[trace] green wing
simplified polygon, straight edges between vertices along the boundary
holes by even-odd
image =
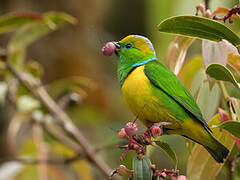
[[[187,91],[181,81],[177,78],[175,74],[168,69],[167,67],[160,63],[156,61],[151,61],[145,65],[145,67],[144,71],[146,75],[152,83],[163,91],[186,110],[190,116],[192,116],[202,124],[206,130],[211,131],[207,124],[203,118],[200,110],[191,94]]]

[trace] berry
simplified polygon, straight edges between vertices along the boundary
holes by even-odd
[[[124,127],[126,134],[130,137],[131,137],[135,135],[136,135],[137,131],[138,131],[138,127],[136,123],[130,122],[129,122],[125,125],[125,129]]]
[[[109,42],[103,46],[102,51],[103,55],[107,56],[111,56],[115,51],[116,47],[114,43],[113,42]]]

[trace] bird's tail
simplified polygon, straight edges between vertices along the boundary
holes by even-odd
[[[202,145],[212,156],[218,163],[223,163],[227,156],[229,152],[229,150],[222,144],[209,133],[207,132],[206,131],[205,135],[208,135],[203,138],[194,138],[194,139],[184,135],[186,137],[196,142],[197,143]],[[199,137],[201,137],[200,135]]]
[[[213,137],[212,138],[213,140],[216,145],[217,148],[215,148],[213,149],[207,146],[202,145],[206,148],[206,149],[218,163],[223,163],[225,158],[226,158],[229,152],[229,151],[226,147]]]

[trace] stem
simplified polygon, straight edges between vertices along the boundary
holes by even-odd
[[[219,84],[221,90],[225,100],[228,101],[229,101],[229,96],[224,84],[223,81],[220,81]]]
[[[58,123],[63,127],[65,131],[72,135],[78,141],[82,148],[82,149],[90,161],[92,161],[97,168],[100,169],[105,176],[108,177],[112,170],[105,162],[96,157],[95,152],[91,146],[79,130],[72,122],[70,118],[56,103],[49,95],[45,89],[42,85],[40,80],[38,79],[33,78],[31,75],[24,72],[20,72],[13,67],[10,62],[6,60],[8,58],[4,57],[4,59],[6,63],[7,68],[20,82],[32,92],[34,96],[38,98],[47,109],[55,116]]]
[[[48,153],[48,149],[47,145],[44,141],[43,135],[43,131],[42,127],[40,123],[36,122],[33,126],[33,130],[32,128],[33,134],[33,138],[35,143],[38,150],[38,157],[37,157],[42,163],[37,164],[37,165],[39,180],[47,180],[47,165]]]
[[[206,11],[207,10],[211,8],[209,6],[210,0],[204,0],[205,4]]]

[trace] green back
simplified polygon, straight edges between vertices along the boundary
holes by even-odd
[[[200,110],[191,94],[187,91],[181,81],[177,78],[175,74],[168,69],[167,67],[160,63],[156,61],[150,61],[152,62],[148,62],[145,66],[145,73],[151,82],[153,84],[162,91],[163,91],[169,96],[183,108],[185,109],[188,114],[203,125],[206,130],[211,131],[207,124],[203,118]]]

